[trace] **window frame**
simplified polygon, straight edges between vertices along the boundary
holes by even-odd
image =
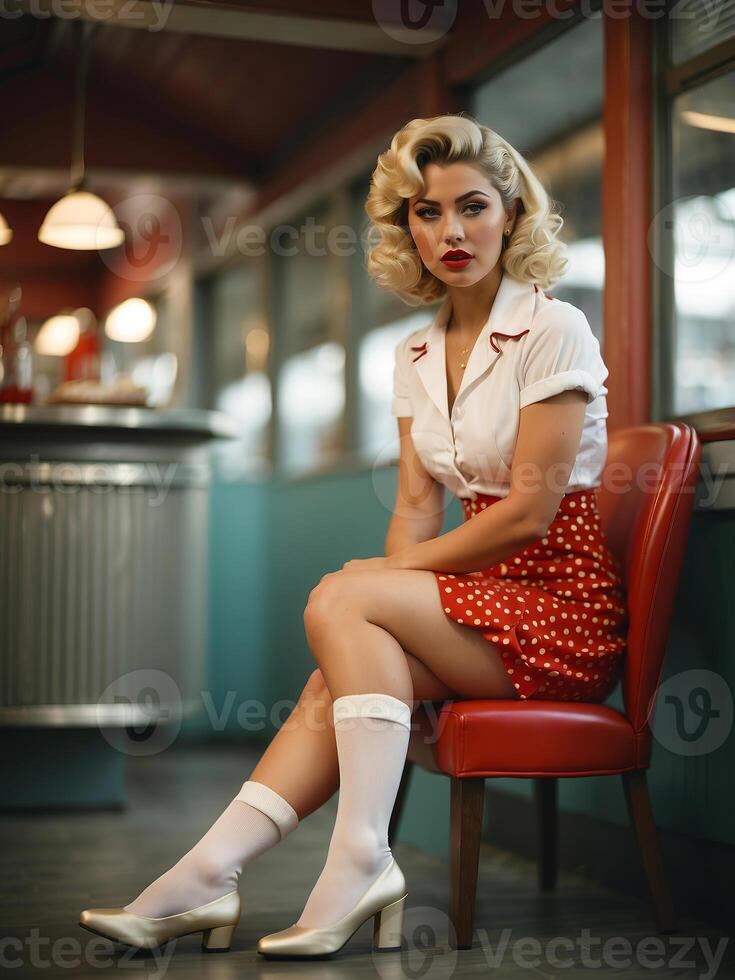
[[[669,18],[662,18],[655,23],[653,50],[654,89],[653,124],[653,214],[660,214],[673,200],[673,162],[672,146],[674,101],[680,95],[702,87],[718,77],[735,71],[735,36],[675,66],[672,59],[673,36]],[[652,232],[654,253],[660,256],[662,268],[652,263],[652,302],[653,316],[652,339],[651,415],[653,420],[682,422],[693,426],[701,437],[735,438],[735,405],[692,413],[674,414],[674,360],[676,337],[673,281],[664,270],[673,267],[674,257],[671,250],[671,236],[663,235],[660,223],[655,222]]]

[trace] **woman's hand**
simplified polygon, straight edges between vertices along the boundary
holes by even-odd
[[[343,570],[353,571],[380,570],[399,567],[391,561],[391,557],[376,557],[367,559],[355,559],[348,561],[342,566]]]

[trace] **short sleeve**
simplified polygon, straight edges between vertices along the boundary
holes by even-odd
[[[543,400],[566,390],[577,389],[586,392],[588,404],[601,394],[608,394],[604,382],[609,373],[600,353],[599,344],[584,313],[570,304],[556,300],[539,315],[528,334],[520,364],[520,407]]]
[[[408,395],[408,387],[405,375],[405,357],[406,337],[395,346],[394,353],[393,396],[391,408],[392,415],[396,417],[411,417],[413,412]]]

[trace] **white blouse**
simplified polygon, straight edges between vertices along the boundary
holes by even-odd
[[[457,497],[475,499],[478,493],[506,497],[510,489],[510,470],[522,408],[568,389],[581,389],[588,394],[581,441],[566,492],[599,486],[607,451],[605,380],[609,373],[601,357],[599,344],[583,312],[571,304],[548,296],[531,283],[519,281],[504,273],[488,318],[470,354],[452,410],[449,417],[444,333],[451,311],[451,300],[447,294],[431,323],[407,336],[395,346],[393,416],[412,417],[411,433],[415,449],[426,470]]]

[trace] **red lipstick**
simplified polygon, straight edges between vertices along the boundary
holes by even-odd
[[[472,261],[473,256],[460,248],[455,250],[448,250],[441,258],[442,263],[447,267],[453,269],[463,269]]]

